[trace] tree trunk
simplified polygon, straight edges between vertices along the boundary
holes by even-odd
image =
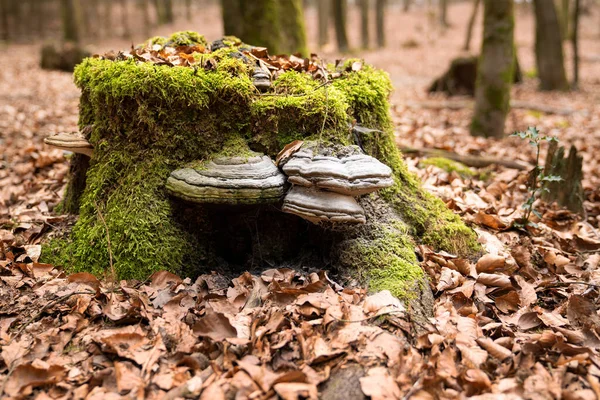
[[[104,24],[105,30],[107,37],[110,37],[112,32],[112,17],[113,13],[112,0],[108,1],[105,1],[104,8]]]
[[[442,27],[443,28],[447,28],[449,25],[447,19],[447,15],[448,1],[446,0],[439,0],[439,8],[440,6],[439,15],[439,22]]]
[[[226,35],[235,35],[245,42],[252,45],[268,47],[271,54],[284,53],[307,53],[306,44],[306,34],[301,0],[257,0],[250,2],[243,0],[221,0],[224,26]]]
[[[360,0],[361,20],[361,32],[362,46],[364,49],[368,49],[370,40],[369,39],[369,0]]]
[[[473,7],[471,16],[470,16],[466,35],[465,42],[463,49],[466,51],[469,51],[472,38],[472,33],[481,0],[473,0]]]
[[[150,33],[152,25],[150,14],[150,7],[149,0],[138,0],[138,6],[142,14],[142,18],[144,37],[146,38],[150,37]]]
[[[564,65],[561,34],[555,6],[553,0],[534,0],[534,5],[536,17],[536,39],[535,48],[538,73],[541,82],[540,86],[541,90],[567,90],[568,88]]]
[[[572,27],[573,27],[572,37],[573,59],[573,80],[572,87],[577,90],[579,82],[579,27],[580,5],[580,0],[574,0],[573,21]]]
[[[385,18],[386,0],[376,0],[376,17],[377,35],[377,39],[378,47],[381,48],[385,47],[386,43],[385,34]]]
[[[339,51],[342,52],[347,52],[349,49],[348,40],[346,31],[347,19],[347,0],[333,0],[333,13],[335,28],[337,42]]]
[[[475,94],[475,109],[471,127],[471,134],[475,136],[495,137],[499,138],[503,136],[506,116],[509,110],[510,98],[510,92],[514,71],[514,0],[484,0],[484,23],[482,47],[478,67]]]
[[[131,37],[131,33],[129,25],[128,6],[128,0],[121,0],[121,8],[122,26],[123,30],[122,37],[127,39]]]
[[[408,12],[410,8],[412,1],[410,0],[403,0],[403,12]]]
[[[318,32],[319,36],[318,39],[319,47],[322,48],[329,43],[329,23],[331,11],[331,4],[330,0],[318,0]]]
[[[563,40],[567,40],[569,38],[570,26],[570,0],[561,0],[560,13],[560,26]]]
[[[187,22],[192,20],[192,0],[185,0],[185,14]]]
[[[0,0],[0,40],[7,41],[10,39],[10,32],[9,17],[8,0]]]
[[[157,23],[159,26],[164,24],[167,23],[167,19],[165,10],[163,0],[154,0],[154,2],[157,18]]]
[[[278,0],[278,14],[280,30],[279,37],[280,42],[278,52],[289,53],[299,53],[303,56],[308,56],[307,40],[302,0]]]
[[[79,42],[79,32],[76,15],[75,2],[76,0],[61,0],[61,13],[63,29],[63,39],[68,42]]]
[[[166,23],[170,23],[174,22],[173,4],[172,0],[163,0],[164,4],[165,19]]]

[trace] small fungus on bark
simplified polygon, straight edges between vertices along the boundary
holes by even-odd
[[[93,147],[89,141],[80,133],[59,133],[44,139],[44,143],[57,148],[75,153],[83,154],[89,157],[91,157],[93,153]]]

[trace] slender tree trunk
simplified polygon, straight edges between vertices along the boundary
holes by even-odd
[[[536,17],[536,39],[535,48],[538,73],[541,83],[540,88],[543,90],[568,90],[568,84],[565,73],[561,34],[555,6],[553,0],[534,0],[534,5]]]
[[[560,20],[561,20],[560,24],[562,35],[562,39],[566,41],[569,37],[570,27],[570,0],[561,0],[560,13]]]
[[[573,55],[573,82],[572,86],[575,90],[578,88],[579,80],[579,31],[580,0],[574,0],[573,21],[572,27],[573,27],[572,39]]]
[[[121,0],[121,15],[123,32],[122,33],[122,37],[128,39],[131,37],[131,33],[129,23],[128,2],[128,0]]]
[[[187,22],[192,20],[192,0],[185,0],[185,14]]]
[[[331,5],[330,0],[318,0],[318,39],[319,47],[322,48],[329,43],[329,25],[331,10]]]
[[[307,53],[306,42],[306,34],[302,4],[302,0],[255,0],[251,1],[243,0],[221,0],[224,26],[226,35],[233,35],[238,37],[249,44],[268,47],[271,54],[284,53]]]
[[[9,11],[8,6],[8,0],[0,0],[0,40],[4,41],[8,41],[10,38]]]
[[[150,36],[152,25],[152,21],[150,15],[150,7],[149,0],[138,0],[138,7],[142,15],[143,31],[145,39]]]
[[[515,58],[514,53],[514,0],[484,0],[484,23],[482,47],[478,67],[475,91],[475,109],[471,127],[471,134],[475,136],[495,137],[499,138],[504,136],[505,119],[509,110],[510,98],[510,90],[513,79]]]
[[[469,51],[472,38],[472,34],[479,7],[481,0],[473,0],[473,7],[471,15],[469,19],[465,41],[463,48],[465,51]]]
[[[167,19],[166,12],[164,5],[163,0],[154,0],[154,2],[157,18],[157,25],[162,25],[166,23],[167,23]]]
[[[75,7],[74,2],[77,0],[61,0],[61,15],[63,30],[63,39],[68,42],[79,42],[79,32],[76,15]]]
[[[362,46],[364,49],[368,49],[370,40],[369,39],[369,0],[360,0],[361,22],[361,32]]]
[[[408,12],[410,8],[412,1],[410,0],[403,0],[403,12]]]
[[[333,13],[336,36],[339,52],[347,52],[349,49],[347,34],[346,30],[347,22],[347,0],[333,0]]]
[[[387,0],[376,0],[376,19],[377,35],[377,39],[378,47],[381,48],[385,47],[386,43],[385,30],[385,14],[386,4]]]
[[[439,8],[440,6],[439,13],[439,22],[442,27],[442,28],[446,28],[449,26],[447,18],[447,14],[448,2],[447,0],[439,0]]]
[[[109,38],[111,36],[113,24],[112,25],[113,9],[112,4],[112,0],[108,0],[108,1],[105,0],[104,7],[104,25],[106,34]]]
[[[163,0],[164,4],[165,15],[165,19],[166,23],[170,23],[174,22],[173,4],[172,0]]]

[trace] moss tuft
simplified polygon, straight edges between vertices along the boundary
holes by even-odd
[[[434,157],[430,158],[426,158],[419,163],[426,166],[431,165],[441,169],[449,173],[455,172],[464,177],[472,177],[476,175],[474,171],[465,165],[459,162],[442,157]]]

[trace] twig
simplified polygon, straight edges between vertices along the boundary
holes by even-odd
[[[481,168],[494,164],[501,165],[511,169],[524,170],[530,169],[526,163],[511,160],[507,160],[488,157],[468,155],[463,155],[456,153],[438,149],[418,148],[401,147],[400,150],[406,154],[421,154],[426,156],[441,157],[460,162],[470,167]]]
[[[111,248],[111,243],[110,239],[109,230],[105,220],[99,207],[98,208],[98,204],[94,201],[95,206],[97,210],[99,217],[104,226],[106,231],[107,241],[107,247],[109,255],[109,262],[111,274],[111,279],[114,283],[116,280],[116,275],[113,264],[113,258]]]
[[[172,389],[168,392],[161,398],[164,400],[173,400],[179,398],[184,398],[190,396],[199,396],[202,390],[203,379],[196,375],[178,387]]]
[[[16,333],[10,340],[7,345],[10,345],[14,339],[20,335],[29,324],[36,320],[47,310],[59,303],[66,300],[72,296],[84,294],[95,295],[95,292],[84,291],[86,292],[73,292],[62,296],[46,304],[37,314],[30,318],[27,322],[22,325]]]
[[[7,374],[6,375],[5,379],[3,382],[2,386],[0,388],[0,398],[3,398],[3,393],[4,395],[6,385],[12,374],[16,368],[17,367],[16,360],[14,360],[11,364],[10,368]]]
[[[413,385],[409,391],[403,396],[402,400],[407,400],[415,393],[417,389],[420,385],[422,380],[422,377],[420,377]]]
[[[541,287],[537,290],[542,290],[546,288],[552,288],[563,287],[575,284],[580,285],[585,285],[590,287],[599,288],[600,288],[600,285],[588,283],[587,282],[575,281],[569,281],[567,282],[558,282],[551,285]]]

